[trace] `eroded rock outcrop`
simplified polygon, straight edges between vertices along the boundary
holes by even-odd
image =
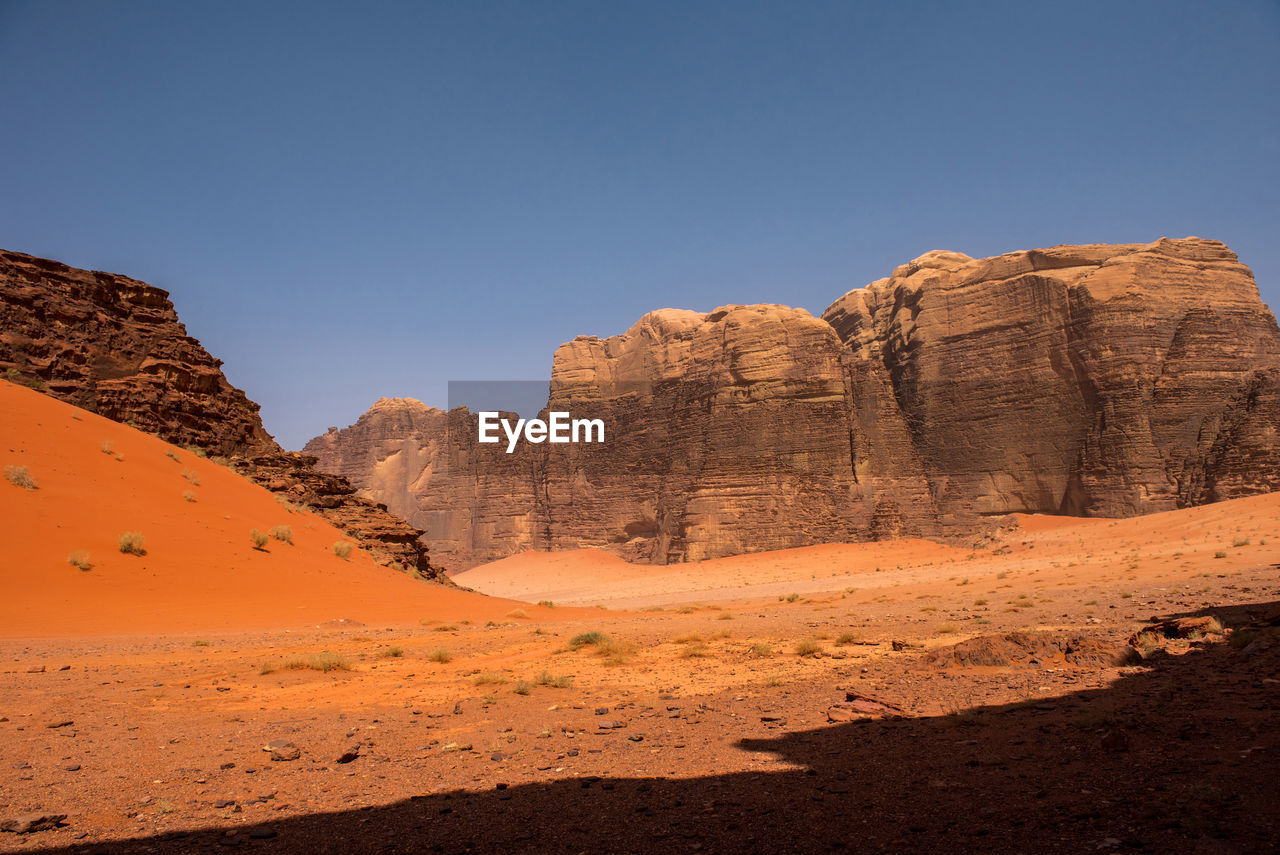
[[[883,382],[878,388],[855,389],[855,397],[877,400],[891,390],[944,518],[958,519],[1013,511],[1126,517],[1275,487],[1275,421],[1267,369],[1280,364],[1280,338],[1274,317],[1261,301],[1250,271],[1221,242],[1191,238],[1140,245],[1065,246],[976,260],[957,253],[933,252],[897,269],[890,277],[844,295],[823,313],[846,344],[858,370]]]
[[[211,455],[225,457],[237,470],[293,502],[320,512],[358,541],[380,560],[426,577],[441,576],[419,539],[420,532],[389,513],[376,501],[359,495],[347,480],[314,469],[314,458],[284,451],[263,428],[256,404],[224,378],[220,362],[185,332],[167,292],[129,277],[72,268],[61,263],[14,252],[0,251],[0,373],[72,404],[154,434],[174,444],[199,448]]]
[[[662,563],[828,541],[970,532],[988,517],[1014,512],[1126,516],[1280,489],[1280,334],[1246,267],[1221,242],[1189,238],[1142,245],[1065,246],[976,260],[955,252],[932,252],[835,301],[821,319],[781,306],[729,306],[708,314],[676,310],[652,312],[619,337],[579,337],[557,350],[551,381],[550,408],[600,415],[609,426],[606,446],[521,446],[514,455],[475,443],[474,415],[459,409],[448,413],[403,400],[381,401],[353,427],[312,440],[306,450],[423,529],[448,566],[461,568],[523,550],[605,546],[633,561]]]

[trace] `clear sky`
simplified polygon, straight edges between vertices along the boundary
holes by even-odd
[[[188,328],[262,408],[266,426],[288,447],[356,418],[378,396],[410,396],[443,406],[448,379],[546,378],[556,346],[578,334],[615,335],[651,309],[775,301],[820,312],[834,299],[932,248],[982,255],[1063,243],[1132,242],[1191,235],[1224,239],[1256,273],[1265,300],[1280,305],[1280,5],[1275,0],[1015,2],[550,2],[69,2],[0,0],[0,246],[137,277],[169,290]]]

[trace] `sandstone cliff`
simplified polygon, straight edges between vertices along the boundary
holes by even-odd
[[[184,329],[166,291],[124,276],[74,269],[61,263],[0,250],[0,373],[70,403],[154,434],[170,442],[226,458],[239,471],[291,501],[318,510],[383,561],[428,577],[440,576],[419,539],[420,532],[390,514],[374,500],[358,496],[346,479],[315,470],[313,458],[284,452],[263,428],[256,405],[226,380],[217,361]]]
[[[1246,267],[1220,242],[1192,238],[1141,245],[1058,247],[978,260],[953,252],[931,252],[833,303],[821,319],[783,306],[728,306],[708,314],[676,310],[650,312],[619,337],[578,337],[555,353],[549,406],[603,417],[609,426],[607,446],[523,446],[513,455],[475,443],[474,416],[460,409],[447,414],[404,399],[381,401],[354,426],[308,443],[324,470],[340,473],[423,529],[446,566],[457,569],[523,550],[605,546],[633,561],[662,563],[827,541],[970,532],[984,518],[1016,511],[1114,516],[1139,514],[1280,488],[1280,334]]]
[[[876,389],[854,390],[862,399],[892,392],[943,516],[958,518],[1015,511],[1125,516],[1169,509],[1274,486],[1276,471],[1265,463],[1277,446],[1257,417],[1247,415],[1249,389],[1266,387],[1266,368],[1280,364],[1280,333],[1247,268],[1220,242],[1192,238],[1141,245],[1066,246],[975,260],[957,253],[933,252],[895,270],[889,277],[843,295],[823,315],[842,337],[858,370],[882,382]],[[1237,443],[1222,432],[1225,425],[1263,447],[1247,456],[1264,465],[1253,473],[1232,455]]]

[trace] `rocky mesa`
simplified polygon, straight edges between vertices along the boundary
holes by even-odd
[[[360,496],[346,479],[315,469],[313,458],[284,451],[263,428],[257,406],[223,376],[220,363],[186,332],[166,291],[124,276],[73,268],[58,262],[0,250],[0,371],[7,377],[82,408],[141,429],[174,444],[196,448],[210,455],[227,459],[228,465],[287,500],[314,509],[367,548],[377,560],[428,578],[444,578],[431,562],[417,530],[392,515],[378,501]]]
[[[425,531],[435,556],[453,570],[526,550],[604,546],[632,561],[660,564],[825,542],[972,532],[986,519],[1014,512],[1129,516],[1280,489],[1280,333],[1246,266],[1221,242],[1191,238],[1130,245],[1063,246],[976,260],[955,252],[931,252],[838,299],[819,318],[785,306],[726,306],[709,313],[667,309],[647,314],[621,336],[580,336],[557,349],[549,386],[548,409],[587,412],[609,425],[605,445],[522,446],[513,454],[475,443],[474,413],[437,410],[407,399],[383,399],[351,427],[311,440],[305,451]]]

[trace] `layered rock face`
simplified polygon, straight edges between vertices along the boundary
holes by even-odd
[[[313,440],[306,450],[421,527],[447,567],[460,568],[525,550],[605,546],[633,561],[663,563],[820,542],[972,532],[987,517],[1015,512],[1126,516],[1280,489],[1280,334],[1246,267],[1221,242],[1191,238],[1146,244],[1058,247],[978,260],[953,252],[930,252],[877,282],[843,295],[820,318],[781,306],[729,306],[708,314],[671,310],[649,313],[622,336],[576,338],[555,353],[549,408],[601,417],[608,427],[606,445],[520,446],[513,455],[475,441],[474,413],[440,411],[406,400],[381,401],[354,426]]]
[[[428,577],[439,576],[415,530],[372,500],[359,496],[347,480],[315,470],[314,459],[283,451],[263,428],[256,405],[226,380],[217,361],[184,329],[166,291],[123,276],[82,270],[15,252],[0,251],[0,373],[75,405],[154,434],[170,442],[228,458],[239,471],[292,501],[322,513],[385,562]]]
[[[891,390],[944,520],[1014,511],[1119,516],[1147,513],[1260,490],[1274,484],[1275,421],[1267,433],[1267,368],[1280,364],[1280,337],[1274,317],[1261,302],[1250,271],[1221,242],[1191,238],[1146,244],[1057,247],[976,260],[957,253],[933,252],[895,270],[892,276],[846,294],[823,313],[844,341],[856,366],[876,384],[854,389],[855,398],[876,398]],[[1245,458],[1262,467],[1253,472]]]
[[[509,455],[503,446],[479,444],[475,414],[460,408],[448,413],[405,399],[381,400],[354,425],[311,440],[304,449],[325,469],[345,476],[425,530],[436,559],[452,570],[532,549],[608,548],[635,562],[664,563],[825,542],[928,533],[937,529],[927,483],[913,458],[894,459],[893,442],[908,443],[902,424],[882,423],[850,406],[845,350],[831,326],[804,311],[780,306],[728,306],[707,314],[666,309],[648,314],[622,335],[606,338],[580,337],[562,346],[555,355],[547,410],[600,419],[607,439],[603,444],[521,444]]]

